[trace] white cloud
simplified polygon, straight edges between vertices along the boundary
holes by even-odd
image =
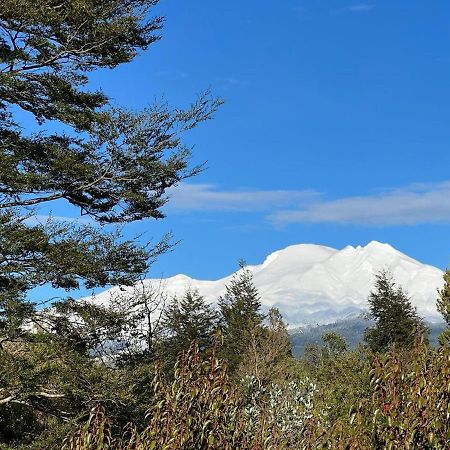
[[[296,223],[325,223],[352,224],[370,226],[389,226],[427,224],[450,224],[450,181],[440,183],[430,184],[416,184],[401,188],[364,196],[352,196],[330,200],[324,199],[310,203],[304,207],[273,212],[268,218],[273,224],[279,226]]]
[[[251,84],[250,82],[240,78],[232,76],[228,76],[226,77],[216,77],[215,80],[220,84],[222,88],[226,89],[237,88],[242,88],[250,86]]]
[[[224,190],[212,184],[199,184],[183,183],[170,191],[170,199],[166,207],[169,213],[212,213],[216,212],[231,213],[264,213],[268,222],[277,227],[299,223],[330,223],[346,225],[377,226],[409,226],[421,224],[450,224],[450,180],[438,183],[418,183],[399,188],[380,191],[363,195],[333,198],[312,190],[262,190],[256,189]]]
[[[372,11],[375,7],[376,5],[374,4],[362,3],[358,3],[336,9],[333,9],[329,12],[333,15],[338,15],[342,13],[361,13],[368,12]]]
[[[170,191],[170,199],[167,205],[167,209],[171,211],[190,212],[265,212],[270,212],[282,208],[297,207],[302,204],[306,204],[318,198],[321,195],[313,191],[303,190],[255,190],[251,189],[233,190],[221,190],[212,184],[194,184],[182,183],[178,186]]]
[[[374,6],[376,5],[372,4],[358,3],[360,4],[356,4],[348,6],[346,9],[351,12],[367,12],[372,10],[376,7]]]

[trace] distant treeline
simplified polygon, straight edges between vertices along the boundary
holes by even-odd
[[[359,345],[363,343],[364,333],[368,326],[373,326],[373,322],[359,317],[353,317],[335,321],[328,324],[314,325],[310,325],[289,330],[293,353],[296,357],[303,356],[305,349],[308,345],[320,345],[322,340],[322,335],[329,332],[335,332],[344,338],[351,349],[355,349]],[[430,345],[435,346],[439,344],[438,338],[447,326],[444,322],[434,323],[424,322],[429,330],[429,339]]]
[[[170,234],[155,242],[123,231],[131,223],[164,219],[172,188],[183,189],[182,181],[201,172],[205,166],[191,164],[191,144],[185,143],[184,135],[212,117],[222,102],[206,91],[185,108],[157,101],[139,112],[121,107],[90,83],[90,75],[133,61],[138,54],[160,40],[164,19],[156,13],[157,0],[0,0],[0,449],[29,450],[228,450],[335,449],[450,449],[450,272],[446,272],[444,288],[437,294],[437,307],[447,325],[436,348],[429,345],[429,331],[404,292],[386,272],[380,272],[368,300],[371,323],[364,331],[363,344],[354,349],[336,330],[323,333],[320,342],[305,347],[301,358],[295,358],[283,318],[275,307],[265,315],[250,272],[242,265],[213,309],[197,291],[188,291],[178,298],[168,298],[162,285],[149,286],[141,283],[154,259],[174,246]],[[72,299],[82,289],[92,291],[110,286],[121,287],[107,305]],[[179,51],[196,34],[185,29]],[[50,212],[64,211],[75,219]]]

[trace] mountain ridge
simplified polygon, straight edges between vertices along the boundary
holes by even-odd
[[[340,250],[316,244],[295,244],[274,252],[267,256],[262,263],[248,266],[254,277],[254,282],[260,293],[262,305],[266,309],[277,306],[291,327],[310,324],[323,324],[357,315],[367,309],[367,298],[373,286],[375,273],[382,269],[387,269],[391,271],[396,282],[406,289],[419,314],[431,321],[438,321],[440,317],[436,310],[435,304],[437,295],[436,290],[443,285],[443,273],[440,269],[420,262],[404,254],[386,243],[373,241],[365,246],[347,246]],[[217,280],[197,280],[182,273],[162,280],[164,286],[169,296],[180,295],[188,288],[197,289],[209,302],[214,303],[225,291],[225,286],[231,279],[233,274]],[[94,296],[97,300],[107,302],[108,296],[114,295],[118,288],[114,288]],[[148,279],[143,282],[147,287],[161,282],[161,280]]]

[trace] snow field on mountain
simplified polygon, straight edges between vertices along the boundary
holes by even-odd
[[[383,268],[391,271],[396,282],[406,290],[421,316],[430,321],[438,321],[440,317],[436,310],[437,289],[443,285],[443,272],[435,267],[423,264],[398,251],[389,245],[374,241],[363,247],[348,246],[341,250],[319,245],[309,244],[293,245],[270,254],[261,265],[248,266],[254,276],[254,282],[260,293],[262,304],[265,310],[273,306],[278,307],[286,320],[291,327],[308,324],[327,323],[358,314],[367,309],[367,298],[373,286],[374,275]],[[163,285],[169,297],[174,295],[181,296],[187,288],[196,289],[209,301],[214,304],[225,291],[225,285],[231,280],[232,274],[222,279],[212,281],[192,279],[186,275],[179,275],[162,280]],[[106,304],[112,296],[120,292],[131,292],[130,288],[121,289],[116,287],[95,296],[95,302]],[[157,286],[161,281],[149,279],[144,281],[144,287]]]

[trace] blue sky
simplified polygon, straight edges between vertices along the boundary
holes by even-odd
[[[450,2],[408,0],[363,2],[339,0],[254,0],[221,2],[161,0],[155,12],[167,17],[161,40],[130,64],[110,72],[102,71],[92,75],[92,87],[101,87],[116,103],[138,109],[163,96],[173,106],[184,106],[208,86],[226,102],[214,119],[185,137],[188,143],[195,145],[193,163],[207,162],[207,170],[172,193],[165,221],[134,223],[126,229],[129,236],[145,232],[156,239],[170,229],[181,244],[155,262],[149,276],[156,277],[184,273],[197,278],[211,279],[224,276],[235,270],[239,257],[258,264],[271,252],[296,243],[315,243],[341,248],[347,245],[364,245],[373,240],[387,242],[418,260],[443,268],[450,264]]]

